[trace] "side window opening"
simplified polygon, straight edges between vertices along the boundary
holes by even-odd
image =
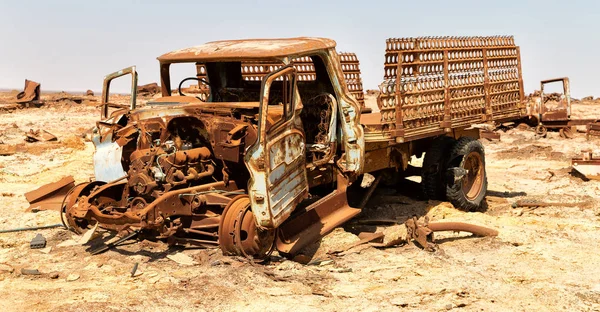
[[[314,70],[314,79],[306,81],[298,81],[298,88],[303,105],[301,116],[306,139],[307,163],[319,163],[327,160],[335,150],[331,148],[331,144],[334,143],[335,131],[335,110],[337,106],[337,100],[333,85],[329,77],[325,64],[320,56],[316,55],[310,57]]]
[[[292,72],[291,74],[285,74],[277,78],[271,85],[269,90],[267,110],[267,126],[266,130],[268,131],[274,127],[285,122],[286,121],[291,119],[293,115],[293,108],[295,76]]]

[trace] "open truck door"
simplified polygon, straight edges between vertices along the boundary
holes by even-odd
[[[103,83],[102,97],[101,108],[101,119],[104,120],[110,116],[109,112],[109,108],[113,108],[120,109],[128,108],[132,110],[135,109],[136,104],[137,90],[138,76],[135,65],[127,68],[123,69],[105,76]],[[126,75],[131,75],[131,97],[129,106],[121,104],[111,103],[109,102],[110,90],[110,85],[113,80]]]
[[[295,208],[308,194],[308,185],[306,171],[305,148],[305,137],[301,125],[299,112],[301,108],[300,101],[296,88],[296,71],[293,66],[288,65],[266,76],[262,83],[259,113],[258,134],[257,142],[252,146],[246,156],[246,164],[251,175],[248,187],[253,213],[259,226],[266,228],[275,228],[288,218]]]
[[[123,149],[118,143],[113,141],[113,132],[124,125],[119,121],[124,118],[124,114],[116,113],[120,110],[128,109],[131,110],[135,109],[136,105],[137,86],[138,76],[135,66],[131,66],[106,76],[103,82],[103,86],[101,108],[101,120],[96,123],[96,133],[92,139],[96,149],[94,155],[94,159],[95,179],[98,181],[107,182],[121,179],[127,175],[122,165],[121,161]],[[131,96],[129,105],[112,103],[109,102],[110,94],[110,83],[115,79],[127,75],[131,75]]]

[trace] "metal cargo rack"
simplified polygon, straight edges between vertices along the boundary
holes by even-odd
[[[474,124],[491,121],[500,121],[517,119],[525,113],[520,54],[520,48],[514,44],[513,36],[497,36],[495,37],[442,37],[394,38],[386,40],[386,45],[384,82],[380,86],[378,105],[380,109],[382,130],[388,131],[397,142],[404,142],[445,133],[455,128],[464,128]]]

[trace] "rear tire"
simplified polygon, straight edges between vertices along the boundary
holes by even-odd
[[[446,194],[447,198],[456,208],[467,211],[474,211],[481,207],[487,191],[487,174],[485,168],[485,155],[484,148],[480,141],[469,137],[461,137],[454,145],[451,152],[449,164],[448,163]]]
[[[445,200],[446,198],[446,192],[445,175],[450,154],[450,149],[455,141],[452,137],[443,136],[435,139],[427,151],[424,158],[421,175],[422,180],[421,184],[424,195],[426,199]]]

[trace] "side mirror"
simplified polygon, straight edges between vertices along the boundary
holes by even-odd
[[[101,119],[105,119],[109,117],[109,113],[108,111],[109,107],[118,108],[127,108],[126,106],[118,104],[110,103],[109,104],[110,86],[111,81],[117,78],[127,75],[131,74],[131,98],[130,102],[129,109],[133,110],[136,106],[137,88],[138,76],[135,65],[127,68],[123,69],[105,76],[103,83],[102,97],[101,108]]]

